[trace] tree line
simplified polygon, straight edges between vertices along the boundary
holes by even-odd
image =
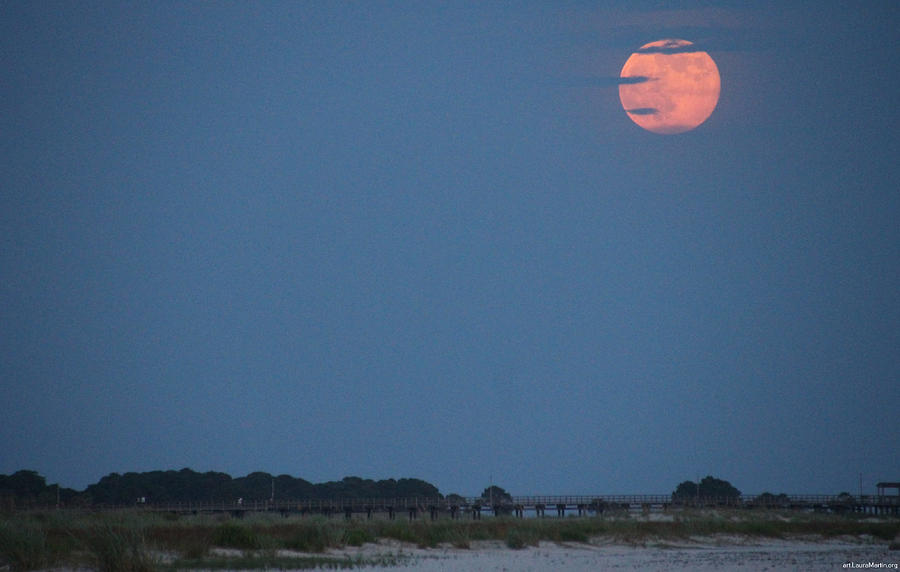
[[[435,485],[419,479],[410,478],[374,480],[351,476],[335,481],[315,484],[303,479],[284,474],[275,476],[265,472],[254,472],[242,477],[234,478],[223,472],[199,472],[185,468],[180,470],[116,473],[110,473],[82,491],[61,487],[57,484],[47,484],[45,478],[35,471],[22,470],[10,475],[0,475],[0,510],[19,507],[63,505],[68,506],[123,505],[140,503],[209,502],[233,501],[240,498],[249,501],[271,499],[320,499],[398,498],[405,497],[444,498]],[[672,495],[676,501],[698,498],[740,498],[741,492],[727,481],[708,476],[698,482],[684,481],[678,485]],[[503,503],[512,501],[512,496],[503,488],[493,485],[483,490],[482,499]],[[764,493],[761,497],[770,498],[771,504],[787,503],[787,496]],[[447,499],[464,500],[460,495],[451,494]]]
[[[255,472],[243,477],[234,478],[223,472],[198,472],[185,468],[180,470],[116,473],[110,473],[82,491],[47,484],[46,479],[35,471],[23,470],[10,475],[0,475],[0,508],[60,504],[69,506],[112,505],[133,504],[139,502],[155,503],[180,502],[251,500],[298,498],[310,499],[419,497],[442,498],[438,488],[423,480],[412,478],[375,480],[352,477],[317,484],[285,474],[276,476],[263,472]]]

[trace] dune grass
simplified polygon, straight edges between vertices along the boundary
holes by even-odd
[[[380,562],[329,555],[329,550],[375,542],[396,541],[424,548],[443,546],[465,549],[480,541],[497,541],[512,549],[523,549],[543,542],[584,543],[600,540],[638,546],[657,545],[723,535],[764,538],[811,538],[860,537],[890,544],[900,535],[900,519],[873,519],[858,515],[831,515],[767,511],[733,511],[681,511],[666,519],[651,519],[623,514],[610,517],[528,518],[497,517],[478,520],[418,520],[352,519],[255,514],[239,519],[221,515],[164,515],[135,511],[96,513],[68,511],[0,514],[0,567],[8,565],[11,570],[31,570],[59,566],[138,572],[165,569],[351,568]],[[217,549],[232,549],[230,554]]]
[[[94,526],[82,535],[83,544],[88,549],[89,561],[99,572],[152,572],[156,570],[159,562],[147,542],[144,526],[123,526],[112,523],[102,523]]]
[[[47,531],[28,522],[24,523],[20,526],[9,522],[0,524],[0,558],[13,569],[28,570],[39,568],[50,563],[52,558],[48,551]],[[1,566],[4,562],[0,562]]]

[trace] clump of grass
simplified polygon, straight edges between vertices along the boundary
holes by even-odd
[[[461,529],[457,528],[452,530],[449,539],[450,544],[455,548],[462,549],[470,549],[470,541],[466,529]]]
[[[47,536],[45,530],[41,527],[29,524],[20,528],[15,528],[9,524],[3,522],[0,526],[0,566],[8,564],[14,570],[29,570],[44,567],[47,563]]]
[[[376,541],[379,538],[388,538],[402,542],[414,544],[421,548],[433,548],[443,544],[449,544],[458,548],[468,548],[471,540],[480,540],[483,533],[475,532],[473,537],[472,532],[479,529],[478,523],[454,521],[439,520],[435,522],[424,521],[408,522],[404,521],[373,523],[368,529]]]
[[[402,542],[407,542],[422,545],[423,535],[420,534],[421,527],[417,527],[414,523],[407,524],[402,522],[391,522],[381,530],[381,534],[386,538],[390,538]]]
[[[512,519],[500,517],[496,518],[488,519],[471,523],[470,536],[473,540],[498,540],[505,541],[511,527],[525,524],[525,521],[516,521]]]
[[[225,522],[217,527],[214,531],[212,541],[215,546],[250,550],[262,548],[262,543],[260,538],[256,531],[249,527],[230,522]]]
[[[770,538],[783,538],[787,528],[782,522],[776,521],[751,521],[740,523],[734,527],[736,532],[750,536]]]
[[[559,541],[572,542],[587,543],[591,535],[596,533],[595,527],[591,526],[591,521],[565,521],[559,530]]]
[[[465,527],[468,537],[471,541],[482,541],[496,539],[491,535],[492,527],[485,526],[484,521],[474,521],[465,523]]]
[[[100,572],[151,572],[155,570],[158,563],[146,543],[143,529],[130,526],[117,526],[108,524],[95,527],[89,530],[85,539],[85,543],[91,555],[94,564]]]
[[[338,530],[331,526],[324,519],[287,527],[281,527],[272,533],[277,533],[283,545],[287,548],[304,552],[319,553],[324,552],[327,548],[338,545],[343,534],[338,534]]]
[[[214,529],[210,526],[201,523],[188,526],[167,526],[150,528],[147,532],[148,536],[156,545],[164,547],[175,552],[182,558],[195,559],[206,556],[213,544]]]
[[[342,540],[343,544],[358,547],[366,543],[371,543],[376,541],[375,537],[369,529],[361,527],[351,527],[343,531]]]
[[[433,522],[435,523],[422,524],[415,526],[416,544],[422,548],[433,548],[443,544],[449,544],[458,548],[468,548],[469,544],[468,527],[459,523],[445,522]]]
[[[539,535],[534,527],[527,527],[513,526],[508,529],[505,541],[507,546],[512,549],[522,549],[528,546],[537,546],[540,540]]]
[[[438,523],[429,527],[429,543],[435,545],[448,543],[455,548],[470,548],[470,542],[469,527],[458,523]]]

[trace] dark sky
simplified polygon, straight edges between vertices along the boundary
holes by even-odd
[[[622,3],[246,2],[13,2],[0,3],[0,474],[31,468],[64,485],[80,489],[111,472],[175,469],[286,473],[316,482],[344,478],[422,477],[445,493],[477,494],[492,480],[514,494],[669,493],[681,481],[709,475],[727,479],[744,492],[835,493],[900,478],[900,105],[900,5],[894,2],[718,3]],[[684,38],[709,52],[722,72],[722,97],[708,122],[682,135],[659,135],[640,130],[621,109],[616,78],[633,50],[663,38]]]

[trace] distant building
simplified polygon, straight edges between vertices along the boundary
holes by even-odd
[[[900,482],[880,482],[876,484],[877,491],[878,497],[889,496],[896,496],[900,497]],[[885,492],[889,490],[897,490],[896,494],[889,495]]]

